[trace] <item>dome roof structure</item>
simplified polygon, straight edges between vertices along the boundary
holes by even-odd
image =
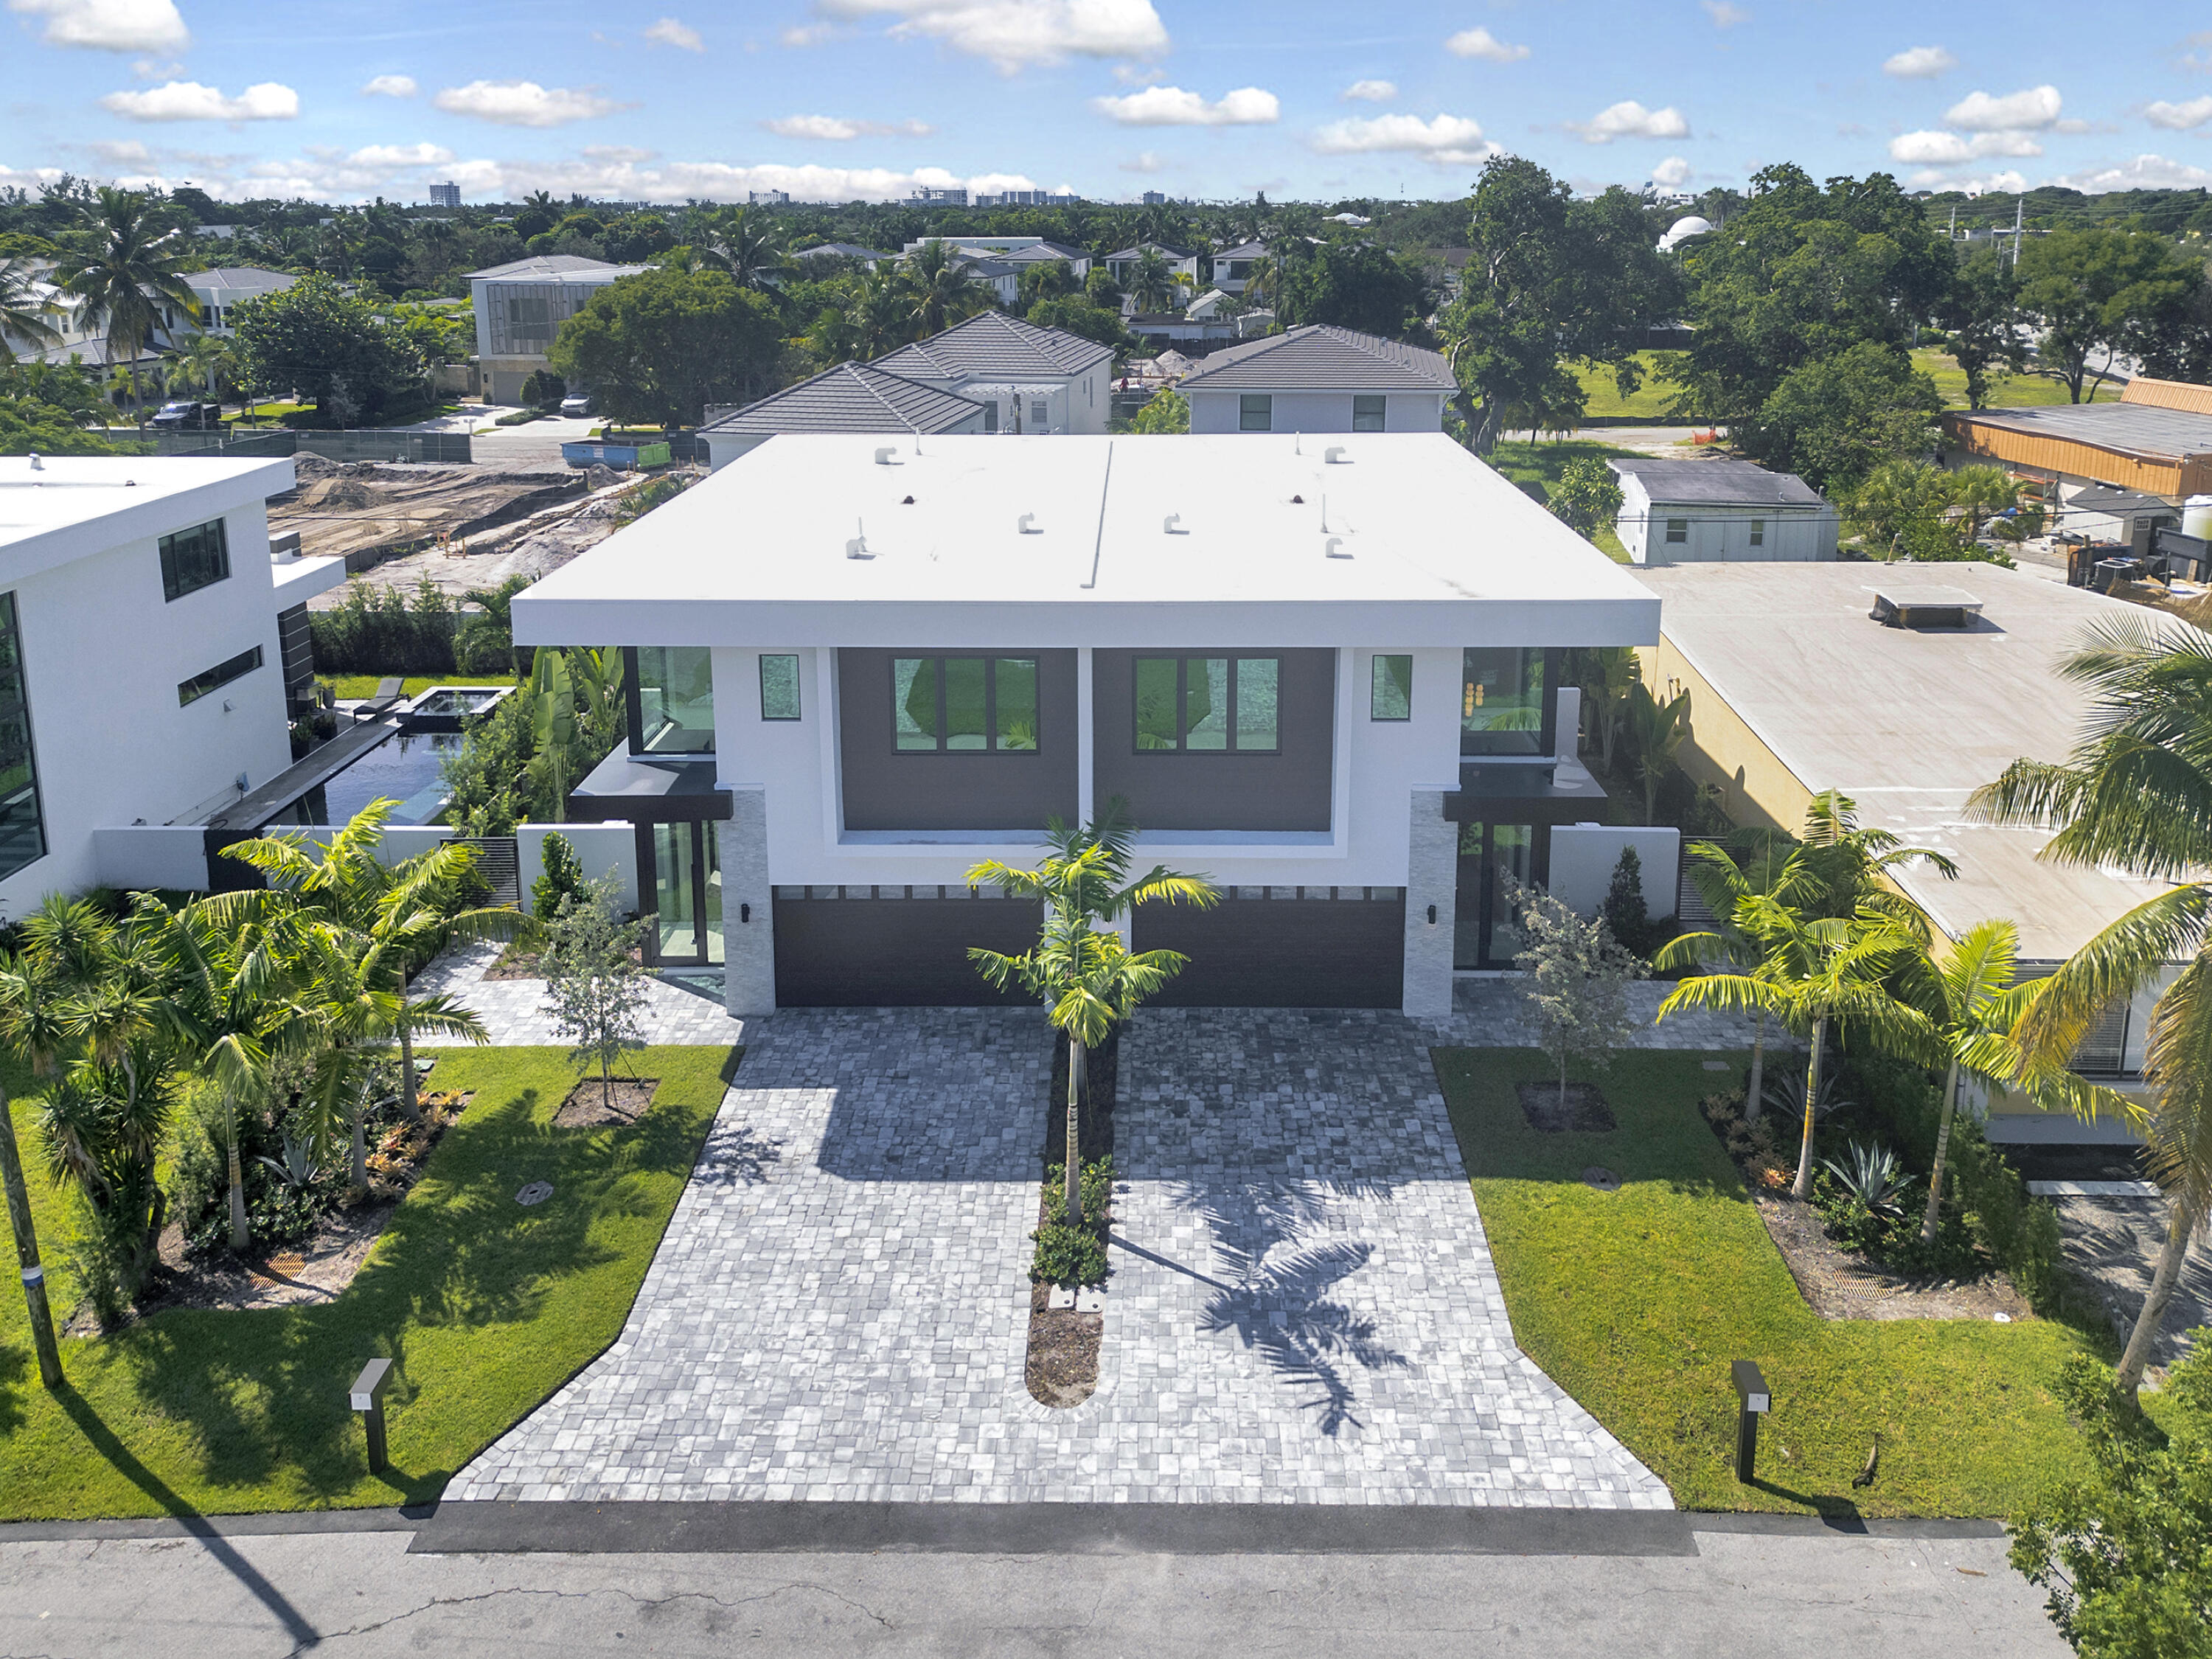
[[[1667,252],[1680,241],[1689,237],[1711,232],[1715,228],[1709,221],[1699,216],[1691,215],[1676,221],[1657,245],[1659,251]]]

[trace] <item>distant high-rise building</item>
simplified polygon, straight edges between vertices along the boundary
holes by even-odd
[[[434,207],[458,210],[461,205],[460,188],[455,181],[429,185],[428,189],[430,204]]]
[[[1141,205],[1146,206],[1164,205],[1168,199],[1164,193],[1158,191],[1146,191],[1141,194]]]
[[[791,200],[789,193],[780,190],[757,191],[748,191],[748,204],[788,205]]]

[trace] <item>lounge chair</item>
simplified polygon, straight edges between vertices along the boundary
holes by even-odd
[[[374,696],[356,704],[354,713],[356,721],[374,719],[390,712],[405,699],[403,691],[404,679],[398,676],[381,679]]]

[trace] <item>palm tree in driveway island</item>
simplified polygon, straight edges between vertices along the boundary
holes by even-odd
[[[1088,826],[1076,828],[1054,817],[1044,834],[1052,854],[1035,871],[1018,869],[994,860],[979,863],[966,874],[969,884],[993,884],[1012,897],[1041,902],[1043,914],[1038,943],[1019,957],[975,947],[967,953],[994,989],[1017,983],[1047,1006],[1051,1024],[1067,1035],[1069,1060],[1066,1125],[1066,1206],[1069,1224],[1081,1224],[1079,1105],[1086,1053],[1185,966],[1188,958],[1169,949],[1132,953],[1113,926],[1136,907],[1152,901],[1211,908],[1218,896],[1205,877],[1170,872],[1159,865],[1133,882],[1128,876],[1135,827],[1122,798],[1114,797]]]

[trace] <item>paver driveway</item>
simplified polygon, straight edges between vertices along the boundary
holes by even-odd
[[[1426,1051],[1434,1033],[1392,1014],[1147,1010],[1125,1039],[1117,1139],[1121,1175],[1100,1391],[1073,1411],[1044,1408],[1024,1390],[1028,1251],[1048,1054],[1039,1016],[980,1010],[791,1011],[749,1025],[747,1056],[623,1336],[605,1356],[454,1479],[447,1498],[1272,1501],[1668,1507],[1667,1489],[1518,1352]]]

